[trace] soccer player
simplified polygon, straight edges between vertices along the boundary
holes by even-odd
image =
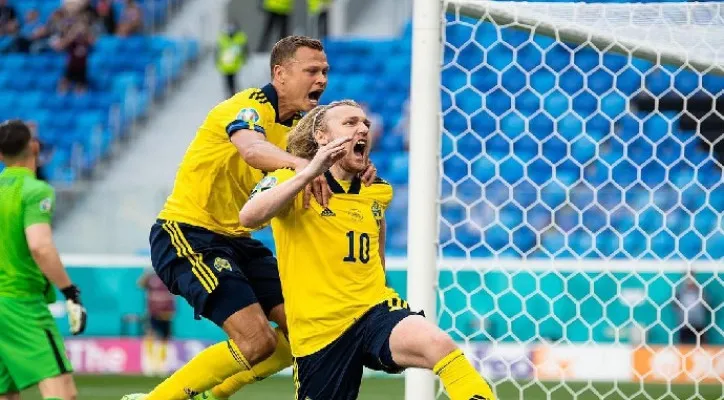
[[[45,400],[70,400],[76,398],[77,392],[71,373],[73,368],[67,357],[61,336],[47,305],[55,301],[55,292],[51,283],[60,289],[65,296],[71,334],[81,334],[85,328],[86,313],[80,299],[80,291],[72,283],[64,268],[52,239],[51,221],[54,208],[55,196],[52,187],[36,178],[39,143],[32,135],[28,126],[21,121],[11,120],[0,124],[0,159],[6,166],[0,175],[0,400],[20,400],[19,391],[37,384]]]
[[[206,349],[148,394],[127,394],[123,399],[182,400],[196,396],[203,398],[225,398],[243,386],[275,373],[291,364],[281,286],[276,260],[269,249],[250,237],[251,230],[239,225],[238,212],[265,171],[272,171],[282,168],[303,169],[309,161],[285,152],[288,133],[301,117],[301,113],[315,108],[327,84],[328,63],[320,40],[291,35],[279,41],[271,52],[272,82],[264,87],[244,90],[212,109],[189,147],[179,168],[174,188],[150,233],[151,256],[154,269],[172,293],[183,296],[194,309],[197,318],[203,316],[222,328],[230,339]],[[323,204],[327,204],[329,193],[321,178],[313,187],[316,199]],[[374,166],[364,170],[363,180],[371,184],[375,177]],[[269,319],[279,325],[275,332],[269,325]]]
[[[350,100],[315,108],[301,120],[290,135],[288,149],[294,155],[312,160],[305,168],[297,171],[282,169],[271,173],[260,182],[238,216],[243,226],[260,226],[271,219],[286,305],[291,347],[294,358],[294,377],[297,399],[317,399],[352,400],[357,398],[364,366],[397,374],[407,367],[429,368],[438,375],[452,400],[493,400],[495,395],[449,336],[418,313],[413,312],[397,293],[385,285],[384,261],[385,211],[393,196],[392,187],[379,178],[369,188],[362,185],[358,176],[368,163],[369,148],[369,122],[360,106]],[[307,210],[299,193],[321,173],[334,193],[327,206],[314,204]]]

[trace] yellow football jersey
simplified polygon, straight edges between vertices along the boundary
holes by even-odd
[[[250,192],[263,176],[262,171],[252,168],[244,161],[236,148],[230,140],[230,135],[241,129],[253,130],[264,134],[269,142],[282,149],[286,149],[288,131],[301,119],[301,113],[286,121],[278,121],[278,96],[273,86],[269,84],[262,88],[246,89],[214,107],[198,130],[196,136],[188,148],[177,173],[172,192],[158,218],[198,226],[223,235],[232,236],[248,235],[250,230],[241,226],[238,219],[238,211],[248,199]]]
[[[350,182],[336,181],[329,172],[325,176],[334,194],[330,199],[328,208],[323,208],[313,200],[310,209],[303,209],[301,192],[287,209],[272,220],[272,228],[275,241],[293,356],[299,357],[315,353],[339,337],[361,316],[375,305],[387,299],[399,296],[394,291],[386,286],[385,274],[379,251],[379,226],[393,195],[392,186],[380,179],[367,188],[357,178]],[[261,181],[255,190],[264,190],[291,178],[296,173],[288,168],[271,173]]]

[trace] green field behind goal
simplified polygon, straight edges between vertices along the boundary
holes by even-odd
[[[693,385],[674,385],[650,384],[642,385],[623,383],[597,383],[587,388],[585,383],[568,383],[564,386],[558,382],[541,383],[528,381],[515,383],[508,382],[497,385],[498,400],[681,400],[685,399],[700,400],[724,400],[724,390],[721,385],[699,385],[698,389]],[[76,381],[79,391],[78,400],[119,400],[123,394],[148,391],[161,379],[133,376],[101,375],[103,376],[77,376]],[[294,399],[293,383],[288,376],[268,379],[250,386],[231,399],[238,400],[261,400]],[[404,399],[404,380],[395,378],[366,378],[363,382],[359,400],[379,400]],[[41,398],[36,388],[23,393],[23,399],[32,400],[40,400]]]

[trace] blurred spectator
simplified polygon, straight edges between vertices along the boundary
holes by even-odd
[[[289,28],[289,23],[290,17],[294,9],[294,0],[262,0],[263,9],[266,14],[266,20],[264,30],[257,49],[258,52],[263,52],[269,50],[269,41],[275,42],[284,37],[288,36]],[[276,28],[280,31],[278,36],[272,36],[272,30]]]
[[[24,52],[31,52],[35,53],[47,48],[47,40],[49,33],[47,27],[40,20],[38,10],[32,9],[26,12],[24,21],[21,28],[18,36],[11,47],[11,51]]]
[[[331,6],[332,0],[307,0],[308,10],[308,14],[314,21],[316,28],[316,33],[319,38],[323,38],[327,36],[328,32],[328,20],[329,10]]]
[[[701,286],[691,274],[689,274],[677,292],[676,297],[679,302],[679,317],[681,326],[679,332],[680,343],[685,344],[695,344],[700,343],[702,346],[708,342],[705,334],[706,328],[711,323],[712,313],[709,307],[706,294]]]
[[[26,121],[26,125],[28,126],[31,131],[32,136],[38,141],[40,149],[38,156],[36,177],[40,180],[47,181],[47,175],[45,171],[45,166],[49,161],[52,156],[53,152],[53,147],[48,145],[42,141],[39,137],[38,129],[38,124],[34,121]]]
[[[116,32],[117,26],[114,7],[113,6],[113,0],[98,0],[95,4],[95,9],[100,20],[103,26],[106,33],[112,34]]]
[[[217,43],[216,53],[215,55],[217,68],[225,80],[228,97],[232,97],[236,92],[237,88],[236,81],[237,74],[244,64],[248,53],[248,42],[247,35],[243,32],[239,30],[235,24],[229,24],[224,32],[220,33]]]
[[[119,36],[128,36],[142,33],[143,23],[143,15],[140,7],[135,0],[125,0],[125,7],[117,26],[116,33]]]
[[[16,34],[19,28],[19,24],[17,18],[17,13],[15,9],[11,6],[7,4],[7,0],[0,0],[0,35],[11,35]]]
[[[139,279],[138,284],[145,292],[146,296],[147,316],[148,324],[144,341],[146,354],[150,362],[150,372],[158,374],[165,373],[165,369],[168,343],[172,335],[171,325],[176,309],[175,299],[161,280],[153,271],[145,272]]]
[[[49,38],[48,42],[52,49],[54,43],[56,43],[62,38],[63,34],[66,30],[70,28],[70,20],[67,16],[66,9],[61,7],[53,12],[50,17],[48,22],[46,24],[47,29]]]
[[[87,62],[89,54],[94,38],[91,34],[87,22],[81,20],[72,25],[69,31],[53,46],[59,51],[65,50],[68,54],[68,58],[66,70],[64,77],[60,80],[59,89],[62,92],[66,92],[72,84],[75,88],[76,92],[82,93],[86,90],[88,85],[87,70]]]

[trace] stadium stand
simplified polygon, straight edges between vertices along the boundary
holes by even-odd
[[[49,50],[37,54],[11,53],[0,56],[0,120],[18,118],[34,123],[44,147],[51,149],[49,159],[44,166],[46,177],[57,186],[68,186],[91,174],[95,166],[109,155],[113,143],[129,134],[134,123],[147,115],[154,101],[160,98],[174,81],[179,79],[185,66],[199,57],[199,43],[193,40],[176,40],[153,35],[136,35],[124,37],[103,34],[96,39],[88,59],[88,71],[89,89],[83,93],[57,91],[58,83],[64,73],[67,55]],[[162,24],[169,16],[165,0],[148,0],[141,3],[146,26]],[[31,9],[39,10],[43,22],[61,5],[58,0],[10,1],[20,15]],[[123,3],[114,3],[117,15],[123,15]]]

